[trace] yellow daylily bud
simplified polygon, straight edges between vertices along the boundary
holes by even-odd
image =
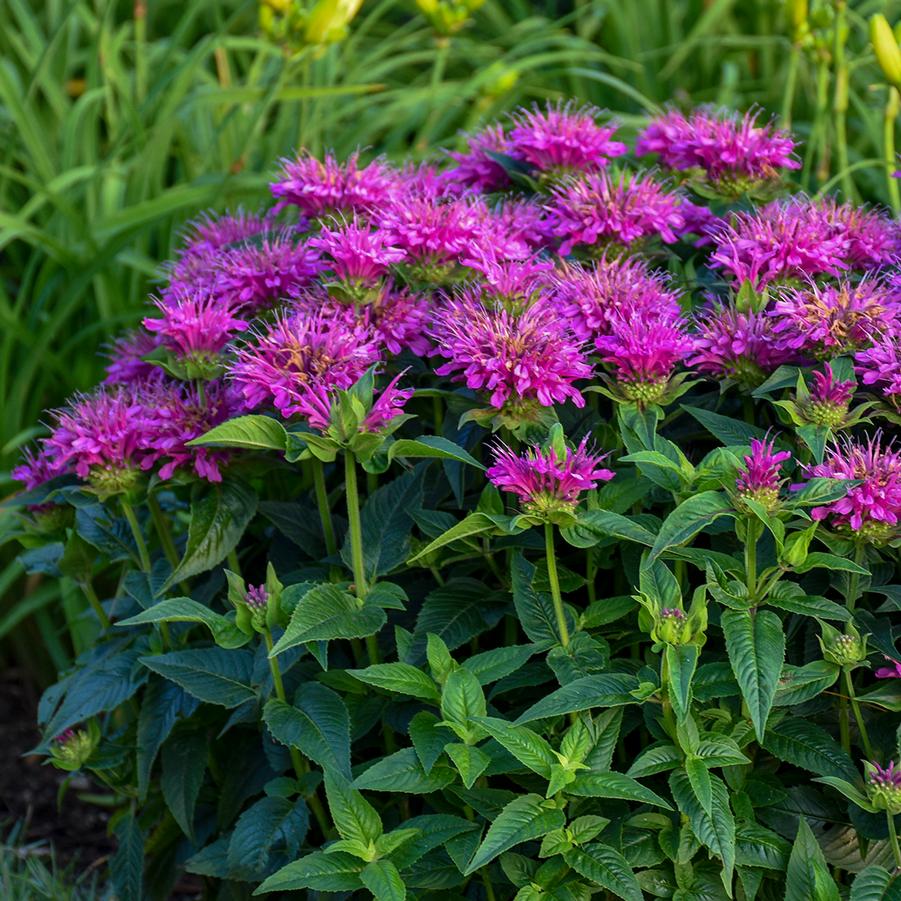
[[[884,15],[876,14],[870,18],[870,38],[878,62],[888,82],[893,85],[901,85],[901,49],[893,31]]]

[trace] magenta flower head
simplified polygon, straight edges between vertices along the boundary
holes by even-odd
[[[709,181],[733,194],[739,194],[778,177],[779,169],[797,169],[801,165],[794,153],[796,143],[787,132],[777,130],[771,125],[758,125],[759,111],[751,111],[740,117],[735,113],[700,108],[689,115],[673,110],[654,120],[639,136],[636,146],[636,155],[658,154],[661,165],[674,170],[702,169]]]
[[[359,417],[355,414],[352,422],[344,422],[340,405],[339,391],[318,384],[310,390],[306,420],[312,427],[327,434],[341,444],[349,443],[358,432],[373,434],[382,432],[398,417],[402,415],[404,406],[414,393],[412,389],[400,389],[397,384],[404,373],[400,373],[382,391],[372,390],[367,400],[365,414]]]
[[[179,255],[180,257],[197,256],[204,256],[267,233],[273,229],[273,221],[270,213],[254,214],[240,209],[220,215],[207,213],[188,224],[184,237],[184,246]]]
[[[618,390],[624,400],[635,403],[641,408],[664,401],[672,373],[677,365],[687,358],[693,348],[693,341],[687,333],[684,322],[678,319],[669,320],[635,314],[630,316],[619,316],[612,320],[610,332],[595,339],[595,343],[601,354],[601,359],[612,367]]]
[[[516,495],[522,503],[524,512],[540,521],[570,524],[582,493],[614,478],[614,472],[601,466],[606,456],[589,449],[587,435],[576,448],[567,448],[561,439],[548,447],[533,446],[523,454],[517,454],[506,445],[497,445],[493,450],[493,464],[487,471],[488,479],[498,488]]]
[[[867,774],[867,796],[874,808],[886,811],[893,816],[901,812],[901,768],[891,760],[886,768],[874,762],[865,762],[864,766]]]
[[[676,242],[685,229],[686,221],[680,208],[683,201],[680,195],[647,173],[621,173],[618,177],[604,171],[598,173],[570,179],[555,187],[546,206],[548,234],[559,240],[559,254],[569,255],[575,247],[584,245],[597,253],[611,247],[618,249],[629,247],[657,236],[666,243]]]
[[[147,405],[153,409],[153,418],[149,426],[150,436],[148,452],[141,462],[142,469],[148,469],[162,461],[158,473],[161,479],[169,479],[178,471],[189,469],[201,478],[211,482],[222,482],[220,466],[230,458],[228,451],[200,446],[189,446],[189,442],[201,437],[217,425],[244,412],[244,404],[238,387],[218,379],[205,382],[202,393],[196,385],[188,383],[171,383],[155,386],[147,391]]]
[[[364,301],[372,289],[376,289],[382,284],[392,265],[402,262],[406,256],[404,251],[390,243],[389,237],[384,231],[372,229],[355,218],[347,222],[337,223],[334,227],[324,226],[318,235],[310,240],[309,245],[322,254],[321,265],[337,283],[340,299]]]
[[[881,667],[875,670],[874,675],[877,679],[901,679],[901,661],[895,660],[886,656],[884,658],[888,666]]]
[[[109,348],[107,352],[110,361],[106,368],[105,384],[131,384],[164,379],[164,370],[144,358],[155,352],[161,346],[161,340],[157,335],[141,330],[135,330],[116,339]]]
[[[517,260],[499,259],[493,248],[489,246],[473,248],[471,257],[461,261],[463,265],[476,271],[481,278],[478,286],[485,305],[505,306],[509,309],[522,309],[539,299],[550,284],[554,268],[551,262],[533,257]]]
[[[567,103],[548,104],[543,110],[536,107],[530,110],[521,109],[512,115],[513,125],[508,138],[510,155],[525,162],[545,176],[556,178],[569,174],[594,171],[605,167],[610,159],[621,156],[627,152],[626,144],[611,139],[617,130],[615,125],[600,126],[597,121],[601,111],[589,105],[578,107],[571,101]]]
[[[889,540],[898,533],[901,516],[901,455],[891,443],[883,443],[881,433],[877,433],[864,442],[847,438],[828,447],[823,462],[806,468],[808,477],[820,477],[859,482],[849,487],[844,496],[838,500],[811,510],[812,519],[819,521],[826,520],[836,529],[863,541],[879,543]]]
[[[899,320],[901,307],[895,295],[882,280],[865,278],[856,284],[844,279],[834,285],[829,284],[821,286],[813,282],[803,287],[790,289],[782,293],[770,313],[775,323],[774,331],[780,343],[793,350],[822,359],[855,352],[870,344],[873,336],[893,327]]]
[[[449,375],[474,390],[490,392],[490,405],[497,411],[502,410],[513,419],[529,419],[541,413],[536,407],[547,407],[570,400],[578,407],[584,406],[584,400],[574,383],[591,376],[592,370],[580,343],[544,304],[533,305],[517,315],[503,309],[488,310],[473,296],[465,296],[445,303],[436,316],[429,331],[437,345],[435,353],[449,361],[436,368],[437,375]]]
[[[285,419],[295,415],[303,417],[314,415],[317,408],[317,392],[347,388],[360,378],[363,374],[380,356],[377,341],[365,328],[350,324],[341,310],[322,310],[314,315],[302,310],[292,314],[280,313],[273,323],[237,351],[237,358],[231,369],[231,377],[239,384],[248,408],[259,408],[272,404]]]
[[[791,459],[791,454],[787,451],[774,451],[774,438],[763,439],[752,439],[750,443],[751,453],[744,457],[744,464],[736,479],[736,499],[739,510],[746,501],[752,501],[760,505],[769,513],[773,513],[780,508],[780,489],[784,481],[781,475],[782,465]]]
[[[510,155],[509,142],[500,124],[493,124],[476,134],[465,137],[468,147],[466,152],[448,151],[448,156],[457,164],[441,174],[440,179],[453,194],[461,194],[468,190],[474,190],[483,193],[491,193],[508,187],[510,180],[506,169],[492,155]]]
[[[269,599],[269,594],[265,585],[254,586],[250,585],[247,589],[244,600],[248,607],[254,610],[262,610],[267,607]]]
[[[746,388],[753,388],[763,383],[768,375],[782,365],[792,361],[794,354],[775,339],[773,320],[764,312],[740,311],[736,307],[713,302],[697,316],[693,355],[689,359],[689,365],[700,371],[721,378],[731,378]]]
[[[870,270],[897,263],[901,254],[901,234],[897,221],[876,210],[847,203],[840,204],[833,198],[825,198],[818,203],[824,217],[848,243],[846,262],[854,269]]]
[[[804,199],[794,199],[787,201],[775,201],[752,212],[736,212],[727,220],[711,226],[709,233],[714,245],[711,264],[728,272],[739,282],[748,281],[759,290],[772,282],[808,278],[823,273],[838,277],[848,265],[849,239],[824,215],[822,207]]]
[[[510,240],[517,241],[524,247],[528,253],[543,249],[548,246],[548,237],[543,208],[531,200],[508,200],[492,209],[492,217],[498,228],[503,230]]]
[[[875,387],[890,402],[898,407],[901,403],[901,327],[872,336],[872,345],[855,354],[855,370],[864,384]]]
[[[154,302],[161,314],[160,318],[146,317],[142,323],[148,331],[157,335],[164,346],[179,358],[186,365],[186,376],[194,378],[207,378],[215,376],[220,366],[219,358],[222,351],[235,335],[247,329],[249,324],[245,320],[236,318],[228,308],[208,292],[179,290],[168,293],[163,300],[154,298]]]
[[[854,381],[837,380],[830,367],[826,365],[825,372],[815,370],[811,374],[812,383],[809,387],[809,392],[799,405],[805,419],[815,425],[836,429],[843,427],[848,423],[848,408],[856,386]]]
[[[561,313],[566,316],[576,337],[586,342],[611,333],[613,322],[618,318],[643,317],[646,322],[656,318],[673,321],[680,313],[679,295],[669,286],[666,274],[652,270],[640,257],[628,256],[604,255],[591,268],[568,263],[562,266],[554,283],[553,291],[554,299]]]
[[[72,468],[80,478],[87,480],[99,497],[105,498],[131,490],[137,483],[143,461],[147,458],[153,441],[155,410],[147,405],[147,389],[132,385],[103,387],[90,394],[76,396],[69,406],[53,412],[54,424],[52,432],[45,442],[45,449],[60,468]]]
[[[26,490],[30,491],[42,485],[65,472],[65,467],[43,444],[36,450],[25,448],[22,453],[22,459],[18,466],[14,467],[10,474],[12,479],[24,485]]]
[[[381,160],[375,160],[364,167],[359,164],[359,156],[355,152],[342,164],[333,156],[328,154],[322,162],[308,154],[301,154],[294,160],[283,160],[282,178],[270,185],[273,196],[279,200],[278,208],[290,205],[297,207],[302,214],[311,218],[359,213],[364,214],[394,198],[399,191],[399,176]]]

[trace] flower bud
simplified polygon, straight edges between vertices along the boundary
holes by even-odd
[[[690,639],[690,635],[687,635],[688,617],[683,610],[676,608],[662,608],[656,616],[655,630],[656,638],[663,643],[671,645],[682,645],[688,643],[686,639]]]
[[[892,815],[901,814],[901,767],[896,766],[891,760],[886,768],[874,763],[866,762],[864,765],[867,771],[867,793],[870,801],[875,808],[886,811]]]
[[[888,82],[893,85],[898,86],[901,82],[901,51],[897,40],[885,16],[877,13],[870,18],[870,37],[876,58]]]
[[[51,762],[59,769],[71,772],[81,769],[89,760],[100,741],[100,730],[95,722],[91,720],[86,729],[66,729],[52,741],[50,748]]]
[[[857,629],[851,624],[846,624],[846,630],[844,634],[828,624],[822,622],[822,634],[819,639],[824,659],[839,666],[848,667],[853,667],[865,661],[867,657],[867,636],[862,637]]]

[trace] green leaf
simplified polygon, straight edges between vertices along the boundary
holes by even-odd
[[[444,749],[456,767],[467,789],[472,788],[477,779],[487,768],[491,762],[491,758],[484,752],[474,746],[461,743],[449,743]]]
[[[454,724],[464,730],[469,728],[473,718],[484,717],[487,711],[484,694],[476,676],[467,670],[459,668],[449,675],[443,688],[441,702],[441,715],[448,724]]]
[[[228,844],[227,859],[231,879],[239,875],[250,881],[258,881],[265,877],[274,846],[280,842],[285,844],[289,856],[295,856],[303,842],[309,826],[309,813],[305,802],[301,797],[293,800],[287,798],[264,796],[243,812],[236,823]]]
[[[729,660],[748,708],[758,741],[762,741],[768,718],[778,686],[785,653],[785,639],[780,618],[768,610],[758,610],[756,614],[740,610],[724,610],[721,615],[721,623],[725,637]]]
[[[639,883],[627,861],[620,853],[610,846],[598,843],[593,843],[580,848],[573,848],[563,854],[564,859],[570,867],[585,878],[625,901],[641,901],[644,897]]]
[[[751,438],[763,439],[767,433],[763,428],[709,411],[689,405],[679,405],[725,446],[749,445]]]
[[[435,539],[408,560],[408,563],[412,563],[436,550],[453,542],[485,533],[495,528],[495,523],[487,514],[475,512],[470,514],[454,526]]]
[[[666,645],[665,653],[667,668],[667,683],[669,698],[672,704],[674,713],[680,722],[689,714],[692,697],[692,691],[691,686],[699,655],[699,648],[695,645]]]
[[[225,648],[236,648],[247,644],[250,638],[240,631],[232,619],[217,613],[205,605],[186,597],[177,597],[163,600],[137,615],[117,622],[116,626],[122,627],[161,622],[184,622],[199,623],[208,627],[218,646]]]
[[[162,655],[141,657],[140,661],[145,667],[178,684],[190,694],[204,702],[231,708],[256,698],[256,692],[251,684],[253,665],[253,654],[247,650],[228,650],[216,647],[170,652]]]
[[[823,597],[817,596],[779,594],[778,592],[773,592],[767,598],[767,603],[771,606],[796,614],[828,620],[835,620],[849,623],[853,618],[851,613],[844,607]]]
[[[484,686],[497,681],[521,669],[540,648],[534,644],[501,647],[476,654],[468,658],[462,665],[476,676],[480,683]]]
[[[365,863],[350,854],[342,852],[325,853],[319,850],[288,864],[269,877],[254,891],[254,895],[272,892],[300,891],[306,889],[323,892],[352,892],[363,887],[360,875]]]
[[[375,901],[403,901],[406,897],[406,887],[397,868],[389,859],[379,859],[366,865],[360,874],[360,878],[368,890],[373,894]]]
[[[231,550],[235,548],[256,511],[257,495],[250,486],[238,480],[231,480],[209,488],[200,498],[192,503],[188,538],[183,558],[164,584],[164,591],[176,584],[210,569],[222,562]]]
[[[378,688],[424,700],[438,702],[440,697],[437,686],[429,676],[414,666],[403,663],[384,663],[372,665],[364,669],[353,669],[346,671],[362,682]]]
[[[850,480],[815,477],[806,481],[801,489],[791,494],[791,502],[797,506],[820,506],[835,502],[846,495],[851,485]]]
[[[866,795],[854,785],[847,781],[838,777],[831,776],[817,777],[813,781],[828,785],[839,791],[842,795],[864,810],[873,812],[873,807]]]
[[[118,899],[122,901],[140,901],[144,898],[143,889],[144,839],[141,829],[132,813],[127,813],[117,824],[114,831],[117,839],[117,848],[110,861],[110,878]]]
[[[602,539],[611,538],[635,542],[649,547],[654,544],[656,536],[633,519],[609,510],[592,510],[578,513],[578,524],[561,529],[561,536],[573,546],[582,548],[593,547]]]
[[[558,644],[560,640],[558,634],[553,602],[549,593],[536,590],[533,585],[537,567],[526,561],[521,552],[516,551],[511,560],[511,578],[513,599],[517,617],[527,637],[533,642]]]
[[[409,734],[415,750],[425,772],[429,773],[443,752],[446,744],[452,737],[453,733],[445,727],[441,726],[438,717],[427,711],[420,711],[409,721]]]
[[[653,561],[662,553],[670,548],[685,544],[699,532],[723,516],[735,516],[729,497],[720,491],[705,491],[690,497],[677,506],[662,524],[649,555],[649,561]]]
[[[829,873],[828,867],[822,850],[803,816],[799,821],[797,834],[790,856],[786,873],[785,901],[839,901],[840,897],[838,889]]]
[[[524,842],[539,838],[556,829],[560,829],[565,825],[566,819],[564,812],[556,806],[554,801],[546,801],[536,794],[527,794],[518,797],[508,803],[493,821],[486,835],[465,870],[463,875],[469,875],[489,863],[501,854]]]
[[[810,552],[803,563],[794,569],[800,575],[816,568],[823,568],[835,571],[840,571],[862,575],[870,575],[869,570],[849,559],[824,552]]]
[[[698,840],[723,862],[722,881],[728,895],[732,898],[732,883],[736,852],[735,821],[729,805],[729,792],[722,780],[710,774],[712,799],[710,814],[704,810],[695,795],[688,777],[684,770],[675,770],[669,777],[670,787],[679,810],[688,817],[693,831]]]
[[[882,866],[876,865],[870,865],[856,875],[852,884],[849,901],[899,901],[901,897],[901,877],[894,875]]]
[[[348,779],[333,770],[326,770],[324,782],[331,817],[342,839],[346,841],[356,842],[366,847],[380,837],[383,832],[381,819],[376,811],[352,785]]]
[[[377,606],[359,606],[358,600],[348,592],[332,584],[321,584],[307,590],[305,585],[287,587],[282,596],[283,604],[292,601],[292,588],[304,592],[294,608],[284,633],[275,644],[269,655],[273,657],[295,646],[313,641],[325,641],[339,639],[363,638],[378,632],[388,619],[384,610]]]
[[[338,694],[318,682],[306,682],[297,692],[293,706],[276,698],[270,699],[263,709],[263,720],[274,738],[283,745],[297,748],[306,756],[325,769],[331,769],[347,778],[351,777],[350,738],[350,720],[346,706]]]
[[[565,788],[566,793],[580,797],[594,797],[625,800],[646,804],[670,810],[671,806],[667,801],[628,775],[611,771],[606,773],[584,772],[577,774],[576,779]]]
[[[639,752],[626,774],[634,778],[639,778],[671,770],[680,765],[682,760],[682,755],[678,747],[670,743],[663,743],[645,748]]]
[[[387,454],[389,462],[397,457],[406,458],[427,458],[453,460],[484,470],[484,466],[463,448],[452,442],[440,436],[422,436],[418,439],[400,439],[394,442],[389,448]]]
[[[521,724],[540,719],[586,710],[597,707],[612,707],[638,703],[637,699],[630,693],[638,687],[638,679],[632,675],[611,673],[582,677],[552,692],[524,712],[516,722]]]
[[[763,747],[779,759],[821,776],[836,776],[854,782],[858,777],[857,770],[850,758],[825,730],[806,719],[795,717],[788,717],[768,728],[762,742]]]
[[[287,433],[279,421],[271,417],[263,415],[245,415],[224,422],[210,430],[200,437],[188,442],[186,446],[207,446],[241,448],[255,450],[276,450],[284,452],[287,444]]]
[[[774,706],[791,706],[802,703],[816,696],[833,685],[842,670],[837,664],[824,660],[816,660],[801,667],[784,666],[780,678],[780,684],[774,700]]]
[[[194,813],[205,772],[208,753],[208,735],[203,731],[177,732],[162,745],[162,765],[161,788],[164,799],[175,820],[185,834],[194,841]]]
[[[712,802],[713,798],[711,777],[706,762],[699,756],[689,754],[685,760],[683,766],[690,785],[695,797],[707,815],[712,815]]]
[[[531,770],[546,779],[550,778],[550,767],[559,762],[548,741],[527,727],[515,725],[497,717],[480,717],[475,720],[486,732],[519,761]]]
[[[404,748],[381,759],[365,770],[354,780],[354,787],[359,789],[397,793],[423,794],[442,790],[456,780],[454,773],[448,766],[432,767],[427,774],[414,748]]]

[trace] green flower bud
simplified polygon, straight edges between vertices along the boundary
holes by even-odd
[[[840,633],[833,627],[825,623],[821,623],[822,633],[819,639],[824,659],[840,666],[853,667],[865,661],[867,657],[867,636],[861,636],[858,630],[851,624],[847,624],[845,633]]]
[[[886,811],[892,815],[901,814],[901,767],[896,766],[891,760],[886,768],[875,763],[865,762],[864,765],[867,772],[867,792],[869,800],[875,808]]]
[[[870,36],[875,55],[886,79],[891,84],[897,86],[901,83],[901,50],[894,33],[885,16],[881,14],[874,14],[870,20]]]
[[[59,769],[71,772],[81,769],[90,759],[98,745],[101,737],[99,726],[92,720],[85,729],[67,729],[55,738],[52,742],[50,748],[51,762]]]

